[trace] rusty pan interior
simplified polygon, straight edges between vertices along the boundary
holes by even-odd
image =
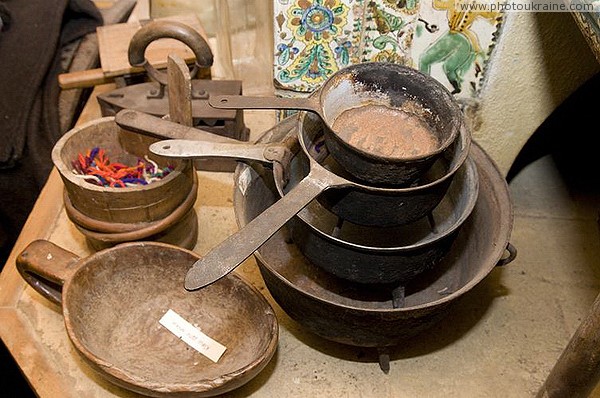
[[[395,307],[392,288],[375,289],[348,282],[327,273],[307,260],[289,238],[289,232],[283,229],[275,235],[255,253],[265,283],[278,304],[294,319],[310,331],[327,339],[356,346],[375,347],[391,346],[428,328],[448,313],[447,307],[469,291],[489,274],[505,253],[512,226],[512,208],[506,182],[490,159],[480,147],[473,145],[470,156],[477,166],[480,186],[478,199],[470,216],[463,225],[450,251],[436,269],[424,274],[406,287],[401,307]],[[278,195],[268,171],[258,166],[239,165],[236,174],[237,188],[234,192],[234,204],[238,222],[242,227],[277,199]]]
[[[408,67],[393,63],[377,62],[355,64],[340,70],[331,77],[318,92],[324,120],[330,130],[335,131],[334,125],[338,118],[347,111],[377,105],[387,108],[402,110],[424,119],[431,128],[431,133],[436,135],[439,141],[436,148],[431,153],[414,157],[430,156],[446,149],[456,137],[462,119],[460,110],[452,96],[444,86],[427,75]],[[365,157],[375,157],[384,156],[357,147],[349,141],[350,132],[338,132],[334,136]],[[377,112],[368,118],[363,119],[365,123],[377,123]],[[401,158],[405,160],[414,159],[410,156]]]
[[[323,108],[324,122],[329,126],[325,130],[326,144],[331,154],[343,168],[359,179],[369,184],[381,186],[402,186],[412,182],[428,170],[438,157],[444,153],[458,136],[463,120],[463,115],[454,98],[445,87],[434,79],[412,68],[392,63],[371,62],[353,65],[339,71],[330,78],[319,91]],[[340,124],[348,116],[352,122]],[[406,117],[397,118],[400,113]]]

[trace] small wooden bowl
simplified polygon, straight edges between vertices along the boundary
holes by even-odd
[[[52,159],[61,176],[70,201],[74,208],[91,219],[109,222],[131,224],[151,222],[165,218],[185,200],[194,186],[195,171],[191,162],[186,160],[174,160],[158,157],[148,151],[149,145],[158,139],[121,129],[116,123],[113,117],[105,117],[90,122],[69,131],[55,144],[52,153]],[[160,166],[172,165],[175,169],[164,178],[150,184],[124,188],[114,188],[97,186],[83,180],[80,175],[74,173],[72,163],[77,157],[93,147],[100,147],[105,149],[112,162],[121,162],[127,164],[135,164],[138,158],[149,157]]]

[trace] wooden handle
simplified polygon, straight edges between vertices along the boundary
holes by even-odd
[[[37,240],[30,243],[19,255],[16,260],[17,269],[26,282],[39,293],[51,301],[59,305],[62,303],[62,287],[66,281],[70,279],[76,270],[79,268],[77,264],[80,258],[74,254],[46,240]]]
[[[113,82],[113,78],[106,76],[101,68],[93,69],[61,74],[58,77],[59,86],[63,89],[86,88]]]
[[[600,294],[595,300],[587,316],[583,320],[553,367],[547,378],[535,398],[556,398],[560,397],[585,398],[590,397],[600,379]]]

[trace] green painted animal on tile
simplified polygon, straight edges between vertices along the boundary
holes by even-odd
[[[472,66],[477,56],[485,57],[485,55],[480,46],[477,36],[471,29],[476,18],[483,18],[496,24],[501,18],[502,14],[498,12],[468,10],[464,12],[455,0],[433,0],[434,9],[447,10],[447,15],[449,30],[444,33],[421,54],[419,61],[419,71],[430,74],[432,65],[441,63],[443,71],[453,88],[453,94],[461,92],[464,75]],[[461,2],[460,4],[464,5],[469,3]]]

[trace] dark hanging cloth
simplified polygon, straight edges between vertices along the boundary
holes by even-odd
[[[1,268],[52,168],[51,155],[52,147],[64,132],[60,131],[58,108],[59,87],[57,81],[58,74],[64,72],[61,68],[61,50],[65,45],[94,31],[96,27],[102,24],[102,16],[91,0],[0,0],[0,262]]]

